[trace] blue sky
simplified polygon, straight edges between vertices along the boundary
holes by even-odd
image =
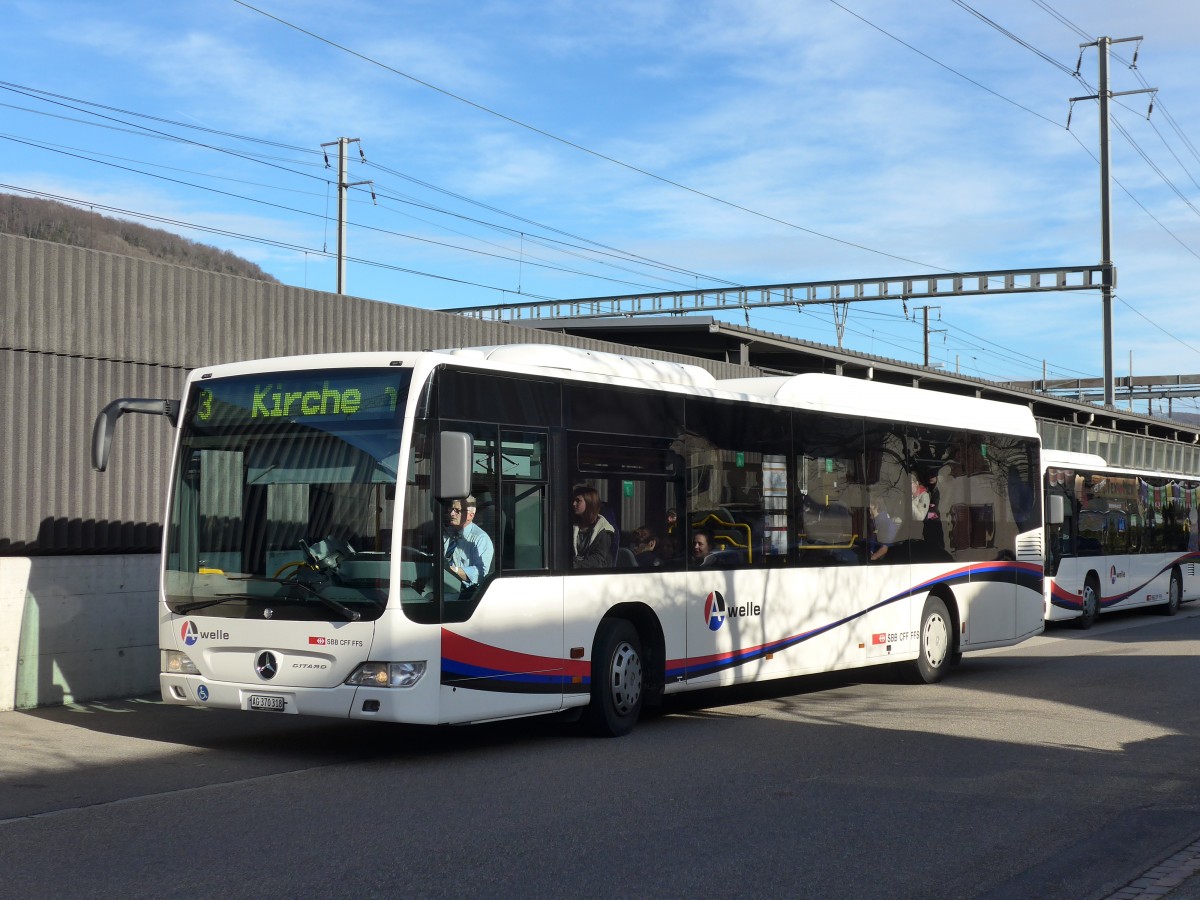
[[[224,233],[151,222],[252,259],[283,282],[330,291],[335,285],[336,168],[326,170],[319,145],[342,136],[359,138],[367,163],[353,157],[350,180],[373,180],[377,203],[364,188],[350,192],[349,256],[350,294],[430,308],[490,304],[534,297],[571,298],[727,284],[759,284],[1098,263],[1100,252],[1097,104],[1078,102],[1067,132],[1068,98],[1091,93],[1098,77],[1095,48],[1083,54],[1082,83],[1071,76],[1084,36],[1143,37],[1136,73],[1127,67],[1135,45],[1114,46],[1112,90],[1160,89],[1150,122],[1145,94],[1118,98],[1113,113],[1134,143],[1113,131],[1113,244],[1120,279],[1114,313],[1115,372],[1139,374],[1200,371],[1195,291],[1200,269],[1200,102],[1197,92],[1200,5],[1186,0],[1145,4],[1099,0],[935,0],[903,4],[881,0],[522,2],[252,0],[296,29],[235,2],[7,2],[4,8],[6,51],[0,66],[1,191],[33,191]],[[1102,375],[1100,296],[1084,293],[912,301],[852,305],[845,335],[847,347],[916,362],[923,352],[917,305],[936,302],[933,360],[983,378],[1040,378],[1044,359],[1053,378]],[[751,310],[751,326],[827,343],[837,341],[829,308]]]

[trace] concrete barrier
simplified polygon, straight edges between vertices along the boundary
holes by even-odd
[[[28,708],[88,700],[120,698],[155,692],[158,688],[157,610],[159,557],[155,554],[36,557],[0,557],[0,710]]]

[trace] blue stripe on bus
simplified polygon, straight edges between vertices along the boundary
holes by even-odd
[[[969,564],[922,582],[843,618],[811,630],[757,646],[692,660],[684,659],[673,665],[669,661],[665,673],[666,680],[693,679],[760,660],[770,654],[778,653],[862,618],[875,611],[939,585],[952,586],[970,582],[1009,582],[1042,594],[1043,572],[1040,565],[1007,561]],[[470,663],[466,660],[442,657],[441,683],[463,688],[514,693],[558,693],[569,687],[581,693],[590,687],[590,676],[574,676],[564,673],[511,672]]]

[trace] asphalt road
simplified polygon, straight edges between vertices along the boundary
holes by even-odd
[[[1200,606],[1188,603],[1174,619],[1144,613],[1105,618],[1089,633],[1060,628],[1016,648],[970,655],[943,685],[914,687],[880,670],[679,697],[622,740],[588,739],[560,722],[529,720],[464,728],[428,729],[169,707],[145,700],[0,714],[0,897],[141,896],[705,897],[709,896],[1083,898],[1107,896],[1200,835],[1200,665]]]

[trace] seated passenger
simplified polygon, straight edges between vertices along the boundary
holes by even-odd
[[[872,526],[872,537],[868,542],[869,560],[873,562],[882,560],[888,553],[890,545],[894,543],[898,535],[900,523],[890,515],[888,511],[880,506],[877,501],[871,501],[869,508]]]
[[[655,567],[661,564],[657,548],[658,538],[654,531],[647,526],[643,525],[636,530],[634,536],[633,550],[638,567]]]
[[[693,567],[704,565],[712,552],[713,548],[711,535],[706,531],[702,529],[697,529],[693,534],[691,559]]]
[[[586,485],[578,485],[573,490],[572,508],[574,519],[572,528],[573,568],[609,568],[613,563],[612,549],[615,537],[614,527],[599,513],[600,501],[598,491]]]

